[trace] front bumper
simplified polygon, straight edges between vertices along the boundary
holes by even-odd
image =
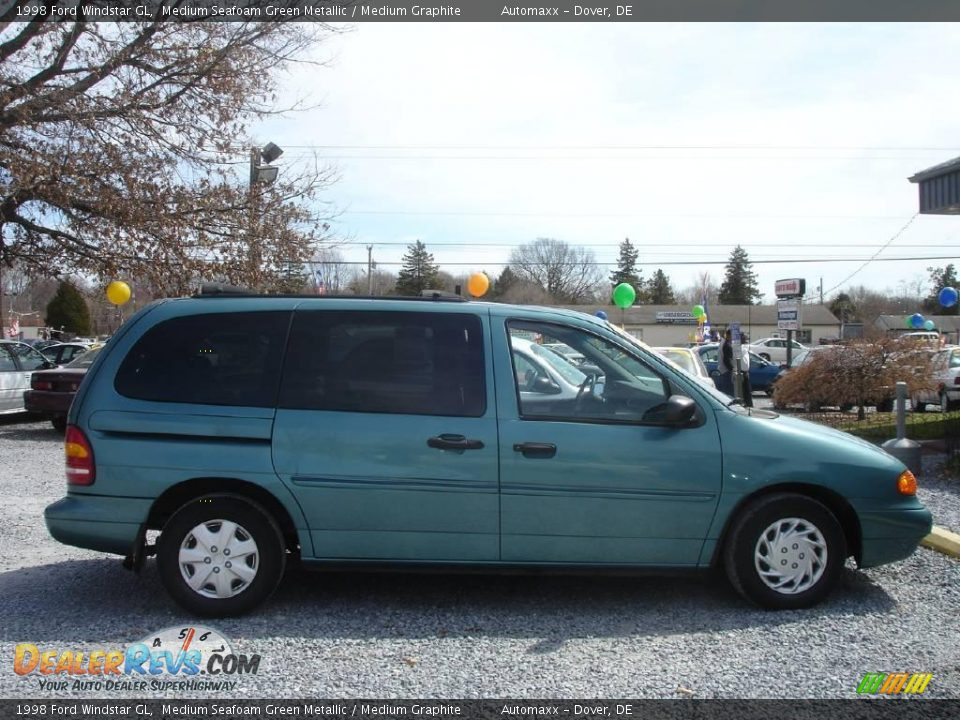
[[[932,528],[932,514],[925,508],[920,508],[891,511],[869,511],[860,513],[862,536],[861,556],[858,563],[861,568],[873,567],[907,558],[914,552],[921,540],[929,534]]]
[[[127,555],[138,536],[141,526],[146,522],[152,502],[148,499],[136,498],[118,498],[90,495],[69,495],[46,507],[44,513],[45,521],[52,537],[62,543],[82,548],[121,555]]]

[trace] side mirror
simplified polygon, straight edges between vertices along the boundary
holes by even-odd
[[[579,366],[580,371],[587,375],[592,375],[595,377],[599,377],[604,374],[602,370],[597,366],[592,364],[587,363]]]
[[[691,398],[681,395],[671,395],[666,401],[648,411],[644,415],[644,420],[674,427],[682,427],[690,424],[696,413],[697,405]]]
[[[549,378],[545,376],[538,376],[534,381],[530,390],[536,393],[548,395],[553,395],[561,393],[562,391],[559,385],[558,385]]]
[[[40,369],[46,370],[47,369],[52,369],[57,367],[57,364],[52,361],[48,360],[44,361],[40,367]]]

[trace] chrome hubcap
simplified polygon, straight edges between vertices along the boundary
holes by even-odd
[[[217,599],[234,597],[248,587],[257,575],[259,555],[257,544],[249,533],[242,526],[228,520],[214,519],[197,525],[185,537],[180,548],[178,558],[181,574],[188,586],[202,596]]]
[[[796,594],[812,588],[821,578],[825,570],[828,557],[826,541],[817,527],[807,520],[798,518],[785,518],[772,523],[761,535],[755,547],[755,567],[761,579],[769,587],[781,594]]]

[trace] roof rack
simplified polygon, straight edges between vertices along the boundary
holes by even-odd
[[[253,290],[231,285],[219,283],[201,283],[198,288],[195,294],[196,297],[226,295],[251,295],[255,294]]]
[[[194,294],[194,298],[233,297],[273,297],[327,299],[361,299],[391,301],[429,301],[466,302],[467,299],[457,294],[442,290],[423,290],[419,296],[379,296],[357,295],[318,295],[311,293],[282,293],[278,294],[262,293],[246,288],[219,283],[201,283]]]

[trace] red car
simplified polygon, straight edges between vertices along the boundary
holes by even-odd
[[[29,412],[42,415],[50,419],[54,428],[61,432],[65,432],[67,414],[77,390],[87,371],[101,350],[102,346],[92,348],[73,361],[62,367],[34,372],[31,378],[31,389],[24,393],[25,409]]]

